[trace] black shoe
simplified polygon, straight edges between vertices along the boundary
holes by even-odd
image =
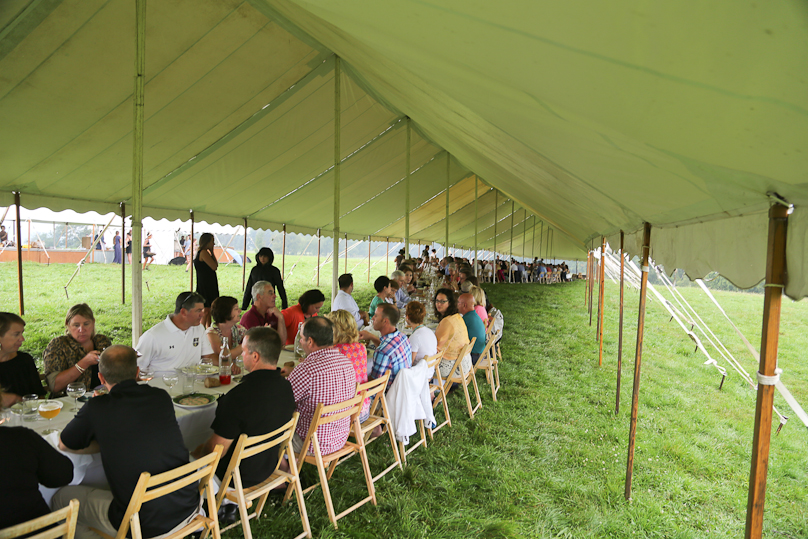
[[[238,506],[235,504],[225,504],[218,510],[218,519],[221,526],[227,526],[234,523],[239,519]]]

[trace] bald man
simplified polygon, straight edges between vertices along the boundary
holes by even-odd
[[[479,316],[475,311],[475,301],[471,293],[465,293],[460,295],[457,301],[458,312],[462,315],[467,328],[469,339],[476,337],[476,341],[471,352],[472,362],[475,366],[480,356],[486,345],[486,332],[485,325]]]

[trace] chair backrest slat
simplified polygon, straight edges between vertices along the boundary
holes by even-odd
[[[56,523],[63,521],[56,526],[42,531],[35,535],[29,537],[26,539],[54,539],[58,537],[65,537],[65,539],[73,539],[75,532],[77,518],[79,507],[79,501],[74,499],[69,502],[68,506],[61,509],[23,523],[0,530],[0,539],[11,539],[30,534],[38,530],[51,526]]]

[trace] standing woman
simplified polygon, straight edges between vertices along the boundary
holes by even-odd
[[[245,289],[241,307],[243,311],[248,311],[252,298],[252,286],[259,281],[266,281],[272,284],[281,300],[281,309],[288,309],[288,300],[284,285],[282,276],[279,269],[273,265],[274,259],[274,253],[269,247],[263,247],[256,253],[256,264],[251,271]]]
[[[219,291],[217,273],[218,263],[214,255],[214,236],[209,233],[203,233],[199,239],[199,250],[193,262],[197,277],[197,285],[196,292],[202,296],[205,300],[202,324],[206,327],[209,327],[211,322],[211,314],[210,314],[212,302],[219,297]]]
[[[21,400],[24,395],[32,394],[45,395],[45,389],[42,384],[33,359],[28,353],[18,351],[25,339],[23,335],[25,323],[23,319],[16,314],[5,312],[0,312],[0,387],[2,387],[2,407],[9,407]]]
[[[120,264],[122,263],[122,239],[119,232],[117,230],[113,240],[113,244],[114,256],[113,263]]]
[[[153,263],[155,253],[151,249],[151,242],[152,234],[147,232],[146,238],[143,244],[143,258],[144,256],[143,269],[148,271],[148,267]]]
[[[65,319],[66,335],[52,339],[43,354],[44,370],[48,386],[55,396],[61,396],[70,382],[83,382],[89,392],[100,384],[98,377],[98,365],[100,353],[111,344],[110,338],[95,332],[95,319],[92,310],[86,303],[73,305],[68,311]]]
[[[457,308],[456,302],[452,289],[442,288],[437,291],[434,300],[434,307],[439,323],[435,333],[437,340],[437,348],[444,351],[443,358],[439,365],[440,374],[445,377],[449,375],[452,367],[460,352],[470,341],[465,323]],[[464,375],[472,367],[471,354],[466,354],[461,363],[461,367]]]
[[[127,256],[130,266],[132,262],[132,234],[131,230],[126,232],[126,241],[125,252]]]

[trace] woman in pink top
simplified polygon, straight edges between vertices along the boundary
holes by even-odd
[[[488,315],[485,308],[486,300],[485,294],[481,287],[477,286],[472,286],[470,291],[475,301],[475,311],[479,316],[487,328],[489,324]]]
[[[359,334],[355,319],[348,311],[340,309],[324,315],[333,323],[333,342],[336,349],[351,361],[355,371],[357,383],[361,384],[368,381],[367,362],[367,351],[364,344],[358,342]],[[368,418],[371,398],[367,397],[364,401],[360,415],[360,423]]]

